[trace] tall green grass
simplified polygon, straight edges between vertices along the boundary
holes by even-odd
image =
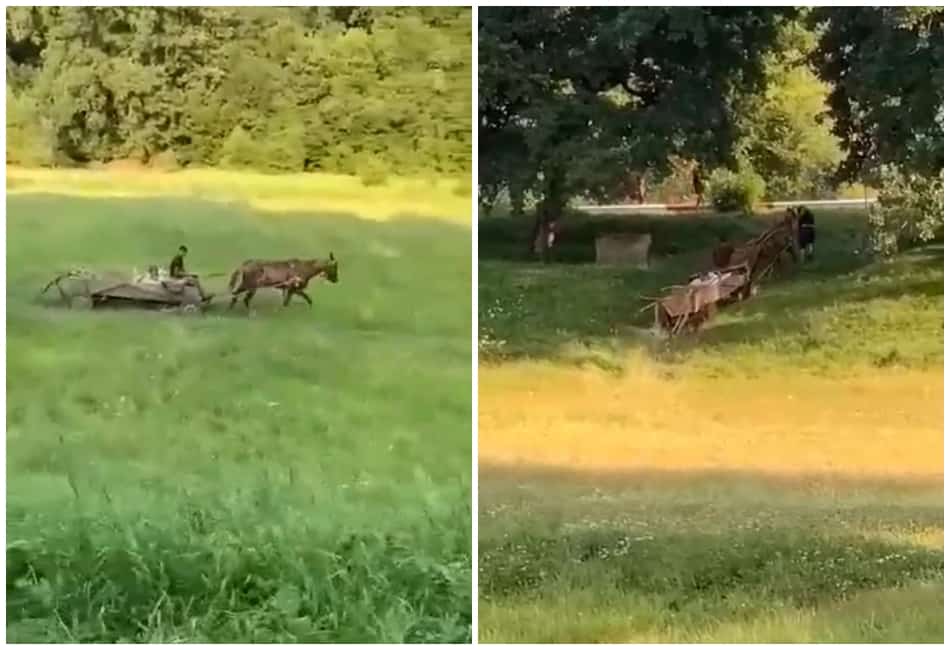
[[[300,213],[284,219],[236,205],[182,198],[96,199],[31,194],[8,197],[7,639],[22,642],[463,642],[471,638],[470,513],[471,410],[470,229],[442,218],[376,222],[345,214]],[[241,305],[229,313],[219,302],[203,317],[132,311],[66,310],[36,296],[55,271],[78,265],[101,270],[129,270],[167,261],[181,243],[189,245],[188,270],[223,275],[247,257],[323,257],[332,251],[341,264],[339,284],[311,283],[312,309],[297,301],[284,309],[276,292],[259,292],[248,316]],[[203,283],[220,297],[227,279],[220,275]]]

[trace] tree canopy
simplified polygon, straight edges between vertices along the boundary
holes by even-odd
[[[520,214],[526,192],[540,200],[539,219],[555,218],[570,197],[604,198],[622,193],[623,178],[649,169],[654,176],[669,175],[671,162],[684,160],[764,178],[769,196],[786,199],[831,192],[840,180],[856,180],[855,166],[889,164],[934,178],[943,167],[943,8],[641,7],[492,7],[479,10],[479,194],[485,206],[505,191]]]
[[[857,178],[863,169],[882,164],[894,164],[906,171],[934,176],[943,169],[943,52],[944,15],[942,7],[852,7],[816,9],[811,21],[821,33],[819,45],[813,56],[815,67],[832,88],[828,104],[835,121],[835,132],[844,144],[848,155],[841,171],[845,178]]]
[[[146,162],[170,155],[178,164],[227,165],[278,171],[318,170],[352,174],[368,168],[395,173],[466,173],[471,166],[471,9],[452,7],[301,7],[279,8],[171,7],[80,7],[23,7],[7,9],[8,162],[26,164],[64,164],[132,158]]]
[[[479,18],[480,186],[506,185],[515,191],[534,189],[559,206],[574,194],[606,194],[614,190],[627,170],[646,168],[666,169],[671,155],[687,155],[710,164],[729,162],[735,155],[734,143],[739,134],[732,105],[736,95],[760,87],[766,82],[761,58],[776,38],[783,16],[794,11],[762,8],[729,8],[611,7],[523,8],[481,8]]]

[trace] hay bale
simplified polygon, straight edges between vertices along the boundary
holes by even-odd
[[[652,243],[652,238],[650,234],[612,234],[599,236],[595,241],[596,253],[596,263],[602,265],[625,266],[634,266],[645,270],[649,265],[649,250]]]

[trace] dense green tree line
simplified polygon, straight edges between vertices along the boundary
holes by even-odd
[[[358,174],[467,173],[471,164],[471,13],[469,8],[380,8],[338,7],[262,8],[147,7],[27,7],[7,9],[7,153],[9,163],[39,165],[132,159],[148,162],[245,167],[277,171],[316,170]]]

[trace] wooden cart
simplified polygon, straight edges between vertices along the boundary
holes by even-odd
[[[738,265],[694,275],[687,284],[671,287],[669,295],[653,300],[652,304],[656,326],[673,337],[685,330],[695,331],[705,322],[713,317],[718,307],[748,298],[752,291],[752,276],[747,262]]]

